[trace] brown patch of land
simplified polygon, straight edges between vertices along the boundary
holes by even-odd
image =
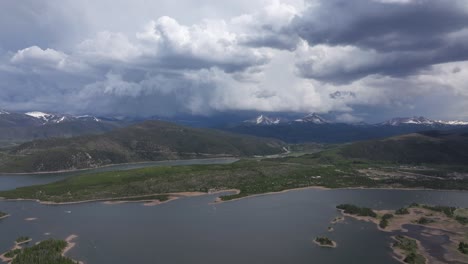
[[[73,242],[78,236],[74,234],[73,234],[69,236],[64,240],[67,242],[67,247],[63,250],[62,255],[62,256],[66,257],[66,255],[72,248],[76,246],[76,242]],[[77,261],[78,263],[79,264],[83,264],[85,263],[81,261]],[[76,261],[75,259],[74,261]]]
[[[19,244],[15,242],[15,245],[9,250],[0,255],[0,259],[2,262],[9,263],[13,260],[13,258],[9,258],[5,256],[8,252],[14,250],[18,249],[22,249],[22,248],[21,244],[24,244],[22,243]],[[30,239],[28,242],[31,241]]]

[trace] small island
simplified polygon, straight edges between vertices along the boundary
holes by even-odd
[[[339,205],[335,208],[342,210],[343,213],[351,215],[362,216],[367,216],[375,218],[377,215],[372,209],[364,207],[360,207],[350,204],[343,204]]]
[[[29,243],[29,242],[33,240],[29,237],[25,236],[20,236],[20,237],[16,239],[15,243],[18,245]]]
[[[3,219],[9,216],[7,213],[0,211],[0,219]]]
[[[354,218],[358,220],[370,222],[375,224],[379,230],[396,234],[392,237],[395,241],[391,246],[394,251],[396,259],[404,263],[414,263],[416,264],[430,262],[455,262],[468,263],[468,244],[465,243],[468,232],[468,209],[444,206],[434,206],[414,203],[410,205],[396,210],[373,210],[369,208],[348,204],[341,204],[336,207],[343,215]],[[443,235],[449,238],[447,242],[441,247],[445,252],[442,257],[433,255],[422,246],[420,242],[429,241],[430,237]],[[420,228],[411,228],[413,232],[407,232],[411,225],[422,227]],[[425,236],[420,236],[423,231]]]
[[[333,241],[327,237],[316,237],[313,242],[322,247],[336,248],[337,244],[335,241]]]
[[[23,248],[18,241],[23,241],[28,237],[21,237],[16,240],[16,245],[14,248],[0,256],[0,260],[6,262],[13,264],[27,264],[31,263],[40,264],[82,264],[81,262],[75,261],[69,258],[64,256],[64,253],[71,248],[71,243],[63,240],[59,240],[51,239],[43,241],[34,245],[30,247]]]

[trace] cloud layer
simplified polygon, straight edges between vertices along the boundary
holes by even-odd
[[[195,3],[189,0],[181,1],[194,8],[191,13],[167,0],[160,0],[157,7],[138,0],[128,11],[124,4],[65,1],[52,5],[52,1],[26,4],[8,0],[0,3],[0,20],[13,26],[0,31],[0,38],[8,40],[0,44],[0,107],[16,110],[34,110],[88,113],[103,115],[171,115],[179,113],[200,114],[237,110],[284,112],[336,112],[338,120],[349,122],[365,120],[378,120],[394,115],[426,115],[437,118],[453,118],[468,119],[468,44],[468,5],[466,1],[408,0],[314,0],[273,0],[241,1],[230,7],[208,0]],[[125,11],[133,15],[135,19],[120,18]],[[107,6],[113,12],[103,12]],[[153,18],[151,10],[159,14]],[[73,6],[75,13],[67,11]],[[442,102],[441,98],[452,103]]]

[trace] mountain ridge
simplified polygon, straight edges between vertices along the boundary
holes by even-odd
[[[0,155],[0,172],[30,172],[53,171],[93,168],[113,164],[149,161],[220,157],[233,156],[248,156],[278,154],[284,152],[285,144],[277,139],[268,139],[236,134],[210,129],[202,129],[183,126],[161,121],[148,121],[138,124],[97,135],[88,135],[71,138],[60,138],[42,139],[24,143]]]

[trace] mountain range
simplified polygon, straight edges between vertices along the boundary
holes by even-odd
[[[100,117],[85,115],[74,115],[55,113],[47,113],[36,111],[22,113],[5,110],[0,110],[0,147],[13,146],[31,140],[58,137],[65,138],[93,134],[99,134],[111,131],[115,129],[135,124],[149,120],[156,120],[172,122],[193,127],[215,128],[225,131],[263,137],[275,138],[290,143],[316,142],[323,143],[339,143],[381,138],[410,133],[435,129],[442,130],[468,127],[468,122],[462,121],[452,121],[434,120],[423,117],[394,118],[377,124],[370,124],[362,122],[356,123],[342,123],[330,120],[316,113],[312,113],[302,116],[285,114],[276,116],[262,114],[250,119],[245,120],[248,113],[227,113],[223,115],[216,115],[211,117],[193,116],[160,117],[156,116],[144,118],[126,117]]]
[[[41,138],[60,137],[71,137],[86,134],[90,134],[103,133],[125,125],[124,122],[113,120],[105,120],[92,116],[84,115],[80,116],[76,116],[64,114],[59,114],[47,113],[36,111],[32,112],[22,113],[0,110],[0,146],[7,146],[12,144]]]
[[[290,120],[283,118],[275,117],[271,117],[264,115],[233,125],[226,126],[221,129],[237,133],[274,138],[290,143],[318,142],[323,143],[343,143],[364,140],[383,138],[423,131],[434,130],[449,130],[459,128],[468,128],[468,122],[460,121],[450,121],[434,120],[423,117],[394,118],[387,121],[375,124],[368,124],[363,122],[355,123],[346,123],[334,122],[326,119],[315,113],[311,113],[303,117]]]
[[[429,119],[422,116],[406,117],[397,117],[380,123],[374,124],[369,124],[364,122],[348,123],[330,121],[316,113],[311,113],[303,117],[291,120],[285,118],[279,117],[272,117],[262,114],[255,118],[248,120],[244,121],[244,124],[263,125],[279,125],[300,123],[319,124],[336,124],[338,123],[354,125],[366,125],[387,126],[414,125],[418,125],[435,126],[440,125],[445,126],[468,126],[468,122],[466,121],[452,120],[454,121],[435,120]]]

